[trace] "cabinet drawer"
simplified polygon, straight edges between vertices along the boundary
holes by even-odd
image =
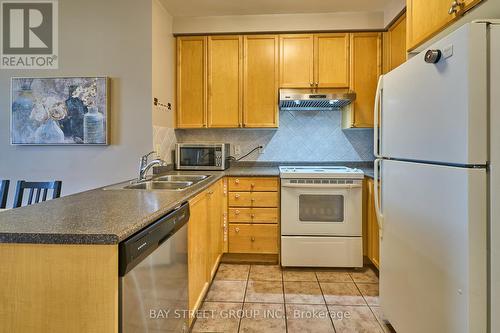
[[[277,225],[247,224],[229,224],[229,253],[278,253],[278,237],[277,233],[278,233]]]
[[[278,207],[278,192],[229,192],[229,206],[232,207]]]
[[[243,178],[237,177],[230,177],[228,181],[229,187],[229,191],[278,191],[278,178],[271,178],[247,177]]]
[[[229,222],[243,223],[277,223],[278,219],[278,208],[229,208]]]

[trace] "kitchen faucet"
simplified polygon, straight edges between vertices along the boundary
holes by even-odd
[[[154,166],[163,166],[167,163],[165,161],[159,158],[157,158],[153,160],[148,163],[149,156],[153,155],[151,154],[156,154],[156,151],[151,151],[151,152],[141,157],[140,164],[139,176],[138,181],[142,181],[146,180],[146,175],[149,170]]]

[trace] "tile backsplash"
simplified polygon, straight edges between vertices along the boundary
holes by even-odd
[[[260,154],[256,151],[244,159],[244,161],[367,161],[373,160],[373,129],[359,129],[341,130],[342,113],[338,111],[280,111],[280,123],[278,129],[210,129],[188,130],[176,130],[175,132],[178,142],[226,142],[232,145],[231,155],[234,155],[234,146],[238,144],[241,148],[241,156],[245,154],[258,145],[263,145],[264,149]]]
[[[173,128],[158,126],[153,126],[153,138],[154,150],[159,150],[157,152],[158,156],[164,160],[168,163],[173,163],[172,152],[175,148],[176,136],[175,132]],[[156,148],[159,147],[159,149]]]

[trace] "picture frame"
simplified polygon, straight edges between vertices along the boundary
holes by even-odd
[[[12,77],[10,95],[10,145],[62,145],[104,146],[109,145],[110,131],[110,79],[106,76],[70,76],[66,77]]]

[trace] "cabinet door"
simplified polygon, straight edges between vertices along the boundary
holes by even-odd
[[[383,66],[384,68],[383,72],[386,73],[397,67],[406,61],[407,56],[406,45],[406,15],[402,15],[384,34],[383,46],[384,48],[384,62]]]
[[[368,191],[367,200],[368,198],[367,207],[367,255],[371,262],[379,269],[380,256],[379,258],[379,230],[375,208],[374,197],[375,193],[374,184],[373,180],[369,179],[367,182],[367,193]]]
[[[333,33],[331,34],[320,34],[314,35],[314,61],[315,83],[317,87],[336,88],[347,88],[349,84],[349,34],[345,33]]]
[[[206,126],[206,100],[207,94],[206,79],[206,52],[207,38],[202,36],[194,37],[177,37],[177,111],[176,124],[178,128],[201,128]]]
[[[207,226],[208,218],[207,214],[208,210],[208,196],[206,192],[202,192],[190,201],[190,218],[188,224],[188,261],[189,283],[189,309],[194,310],[198,308],[203,298],[205,290],[208,286],[208,277],[207,273],[208,257],[208,245],[207,241],[208,237],[208,230]]]
[[[351,127],[362,128],[373,127],[373,112],[375,95],[378,79],[381,73],[381,33],[351,33],[350,50],[350,88],[356,92],[356,99],[351,105]]]
[[[243,115],[243,127],[278,127],[278,102],[279,74],[279,39],[277,35],[255,35],[255,36],[244,36],[244,79],[243,88],[244,92]]]
[[[210,277],[214,276],[216,271],[219,258],[222,253],[222,244],[223,230],[222,226],[223,212],[223,206],[222,180],[219,181],[208,189],[207,193],[209,196],[208,210],[209,222],[209,233],[208,237],[209,247],[209,256],[208,273]]]
[[[280,87],[285,88],[309,88],[313,86],[314,78],[314,58],[313,35],[309,34],[294,34],[292,35],[280,35],[280,46],[281,50],[280,55]]]
[[[241,123],[242,99],[242,73],[242,36],[210,36],[208,42],[208,127],[240,127]]]

